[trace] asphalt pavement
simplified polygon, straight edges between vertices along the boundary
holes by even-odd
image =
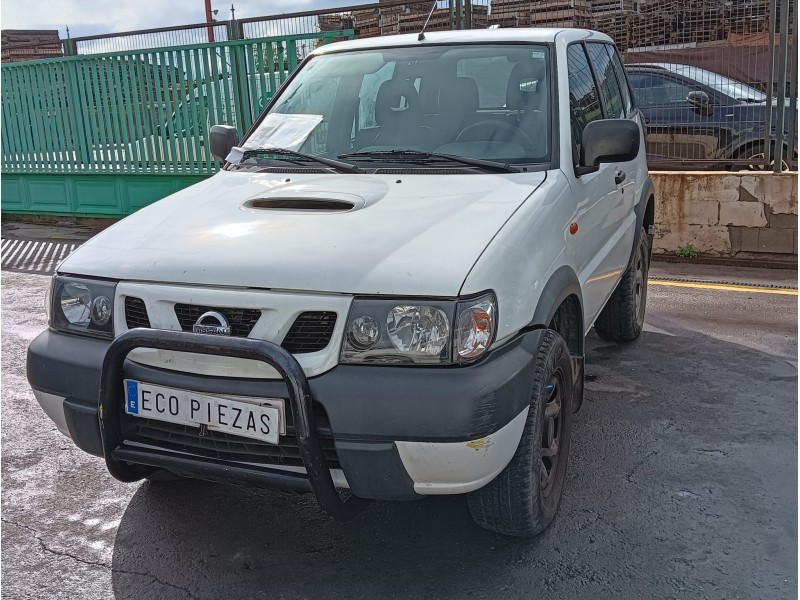
[[[355,521],[338,524],[322,514],[313,497],[191,481],[163,484],[117,482],[106,473],[103,461],[82,453],[52,425],[36,403],[25,379],[25,347],[45,326],[43,302],[47,276],[4,271],[2,281],[2,598],[85,599],[477,598],[618,599],[655,598],[797,598],[797,296],[783,290],[651,282],[646,329],[634,344],[605,343],[592,333],[587,342],[585,403],[574,423],[567,485],[559,513],[550,529],[537,539],[519,541],[487,532],[473,525],[462,497],[436,498],[404,503],[375,503]],[[670,264],[653,267],[663,277],[725,281],[741,279],[765,285],[796,280],[796,272],[760,274],[714,268],[713,273],[681,272]]]

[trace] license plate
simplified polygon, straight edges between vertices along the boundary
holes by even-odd
[[[285,414],[284,399],[247,399],[216,396],[126,379],[124,383],[125,393],[125,412],[132,416],[169,422],[197,427],[202,433],[202,426],[211,430],[264,441],[273,444],[278,444],[280,434],[285,433]]]

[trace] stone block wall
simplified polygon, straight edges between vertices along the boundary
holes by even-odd
[[[690,243],[699,253],[713,256],[747,258],[770,255],[787,260],[796,260],[798,251],[797,242],[798,219],[797,212],[797,173],[745,172],[650,172],[656,191],[654,253],[670,253]]]

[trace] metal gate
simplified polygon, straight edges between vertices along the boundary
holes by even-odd
[[[352,37],[353,31],[326,32],[135,50],[16,63],[2,66],[2,191],[4,212],[116,216],[124,215],[213,174],[219,167],[209,152],[209,127],[216,123],[235,124],[241,135],[296,66],[303,50],[339,39]]]

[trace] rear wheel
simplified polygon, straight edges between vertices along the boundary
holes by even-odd
[[[521,440],[513,459],[492,482],[468,496],[468,505],[473,518],[478,525],[501,534],[520,537],[529,537],[540,533],[546,529],[555,516],[561,497],[565,477],[571,432],[573,389],[573,382],[569,351],[565,342],[555,331],[547,330],[535,360],[535,371],[531,394],[529,411]]]
[[[643,227],[639,236],[639,244],[635,253],[633,261],[623,276],[617,288],[609,299],[595,323],[594,327],[599,336],[605,340],[624,341],[631,341],[637,339],[642,330],[646,308],[648,271],[649,267],[649,239]]]

